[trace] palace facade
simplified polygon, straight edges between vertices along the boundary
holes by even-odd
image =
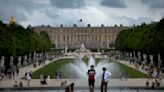
[[[75,25],[72,27],[64,27],[61,25],[60,27],[42,26],[38,26],[32,27],[35,32],[39,33],[43,31],[48,33],[49,36],[52,43],[55,47],[56,48],[64,49],[67,45],[68,48],[80,48],[81,45],[84,44],[86,48],[110,48],[110,44],[114,44],[117,36],[120,31],[129,28],[127,27],[122,27],[124,26],[116,27],[118,26],[112,27],[104,27],[103,25],[100,27],[91,27],[90,25],[86,27],[78,27]]]

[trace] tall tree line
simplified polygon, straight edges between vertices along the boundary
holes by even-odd
[[[33,31],[33,29],[29,28],[25,28],[20,25],[14,24],[9,24],[11,25],[4,24],[1,20],[0,22],[0,56],[4,56],[4,57],[8,58],[8,59],[5,60],[5,65],[7,66],[9,65],[9,61],[9,57],[12,56],[15,58],[17,58],[17,56],[29,55],[31,53],[38,52],[38,53],[47,51],[48,50],[51,48],[51,42],[47,33],[45,32],[41,32],[40,34]],[[18,61],[13,62],[16,64],[17,62]]]
[[[162,61],[162,67],[164,67],[164,18],[158,22],[154,23],[156,22],[150,24],[146,24],[144,23],[139,26],[134,27],[129,29],[124,30],[119,33],[116,39],[115,45],[116,49],[121,51],[124,52],[140,52],[142,53],[141,55],[145,54],[149,55],[153,55],[154,58],[153,59],[154,64],[157,66],[158,62],[158,54],[160,54]],[[144,56],[140,56],[142,57]],[[149,61],[148,63],[150,63]]]

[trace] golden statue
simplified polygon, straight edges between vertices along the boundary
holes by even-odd
[[[9,25],[12,24],[17,24],[16,20],[12,15],[9,19]]]

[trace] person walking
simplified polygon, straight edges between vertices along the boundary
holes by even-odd
[[[88,81],[89,87],[90,92],[94,92],[94,89],[95,77],[94,77],[96,73],[94,67],[94,65],[91,65],[90,68],[87,73],[88,77]]]
[[[31,79],[32,79],[29,73],[27,73],[27,86],[31,85],[30,84]]]
[[[101,84],[101,92],[103,92],[104,89],[106,91],[104,92],[107,92],[107,84],[109,80],[109,78],[111,75],[111,73],[107,71],[108,70],[104,67],[102,68],[103,70],[103,72]],[[104,87],[105,87],[106,88],[104,88]]]

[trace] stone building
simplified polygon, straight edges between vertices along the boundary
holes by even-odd
[[[117,36],[120,31],[124,29],[126,29],[129,27],[122,27],[124,26],[116,27],[118,26],[112,27],[106,27],[102,25],[101,27],[92,27],[89,25],[86,27],[78,27],[75,25],[72,27],[63,27],[63,25],[59,26],[61,27],[42,26],[38,26],[32,27],[34,31],[39,33],[43,31],[47,32],[53,44],[56,48],[65,48],[67,46],[69,48],[80,48],[81,45],[84,44],[86,48],[110,48],[110,44],[114,44]]]

